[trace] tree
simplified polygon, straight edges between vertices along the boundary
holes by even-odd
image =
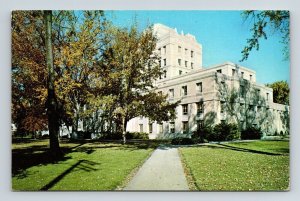
[[[242,51],[242,57],[241,61],[247,60],[251,51],[254,49],[259,50],[260,39],[267,39],[271,31],[279,33],[282,37],[282,41],[280,41],[284,44],[283,55],[285,60],[289,59],[289,45],[290,41],[289,32],[290,34],[289,27],[289,11],[282,10],[282,11],[278,10],[258,11],[249,10],[242,13],[242,14],[245,19],[246,20],[250,19],[253,27],[249,30],[253,33],[252,34],[251,38],[247,39],[247,44]]]
[[[52,11],[51,37],[53,57],[54,83],[55,97],[58,104],[59,124],[73,125],[77,129],[78,122],[76,119],[82,118],[83,106],[87,100],[88,94],[100,94],[100,88],[94,84],[95,80],[100,80],[101,76],[100,68],[95,69],[96,64],[101,58],[104,41],[103,37],[104,33],[103,28],[105,22],[102,11]],[[13,121],[22,132],[44,130],[47,126],[46,101],[48,96],[47,85],[48,72],[46,67],[45,26],[42,11],[14,11],[12,15],[12,115]]]
[[[112,30],[113,38],[110,48],[106,50],[103,64],[104,68],[108,68],[110,72],[108,76],[111,83],[107,85],[113,85],[114,90],[110,92],[116,96],[116,103],[114,113],[116,117],[116,122],[122,134],[124,143],[126,143],[126,126],[128,121],[133,118],[139,116],[144,116],[149,117],[154,120],[167,120],[176,116],[174,111],[176,104],[171,104],[166,101],[166,96],[156,93],[155,90],[154,82],[162,73],[157,61],[160,59],[154,51],[156,47],[157,40],[154,35],[151,27],[147,27],[143,32],[138,32],[136,24],[129,29],[121,29],[115,28]]]
[[[56,84],[59,99],[62,101],[64,108],[62,114],[66,114],[62,120],[65,124],[72,127],[72,132],[77,132],[79,120],[82,120],[86,128],[87,123],[92,117],[97,109],[92,107],[97,101],[96,107],[98,107],[102,97],[104,95],[103,72],[99,63],[101,61],[102,53],[108,40],[105,31],[106,22],[103,11],[84,11],[77,13],[74,11],[59,11],[56,15],[54,27],[55,30],[54,37],[55,50],[54,48],[56,70],[58,77]]]
[[[45,109],[45,105],[47,93],[46,88],[47,76],[47,72],[45,60],[45,37],[44,39],[45,30],[43,20],[43,13],[40,11],[13,11],[12,16],[12,121],[16,126],[18,131],[22,136],[26,133],[31,132],[35,132],[38,130],[44,130],[47,126],[47,115]]]
[[[287,82],[285,81],[278,81],[273,83],[267,84],[265,85],[273,89],[273,101],[276,103],[284,104],[285,105],[289,105],[289,86]]]
[[[56,97],[55,89],[54,85],[55,77],[53,62],[52,41],[52,11],[44,11],[45,32],[45,38],[46,60],[46,64],[48,73],[47,88],[48,95],[46,104],[47,106],[48,123],[50,142],[50,149],[53,155],[58,157],[61,153],[59,145],[58,137],[59,133],[59,122],[58,105]]]

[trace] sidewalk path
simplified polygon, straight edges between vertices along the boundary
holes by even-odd
[[[187,182],[178,152],[177,148],[172,147],[168,146],[163,146],[161,145],[154,151],[150,157],[142,166],[137,173],[129,183],[123,190],[149,190],[156,191],[156,190],[160,191],[183,190],[181,191],[189,190]]]

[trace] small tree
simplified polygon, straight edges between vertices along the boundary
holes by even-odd
[[[166,96],[155,93],[154,81],[162,74],[158,61],[160,59],[154,51],[156,47],[157,40],[154,35],[151,27],[147,27],[143,32],[138,32],[136,24],[129,29],[121,29],[113,28],[111,32],[113,36],[110,47],[106,50],[103,64],[104,68],[110,69],[108,76],[110,83],[115,88],[110,92],[117,97],[114,114],[117,118],[116,121],[123,135],[123,142],[126,143],[126,126],[128,121],[133,118],[139,116],[145,116],[155,120],[167,120],[174,117],[175,104],[169,104],[166,100]]]
[[[287,82],[285,81],[278,81],[273,83],[267,84],[265,85],[273,89],[273,102],[281,104],[289,105],[289,86]]]

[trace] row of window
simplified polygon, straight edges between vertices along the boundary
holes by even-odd
[[[161,47],[163,48],[158,48],[158,51],[162,54],[166,54],[167,53],[167,49],[166,46]],[[189,51],[190,52],[190,57],[193,58],[194,56],[194,51],[192,50],[190,51],[186,48],[185,49],[185,55],[188,55]],[[181,53],[182,51],[182,47],[180,46],[178,46],[178,53]]]
[[[162,63],[164,67],[165,66],[167,65],[167,60],[165,59],[161,59],[163,60],[159,60],[159,66],[162,66]],[[192,61],[190,64],[191,69],[195,68],[194,67],[194,63]],[[178,65],[181,66],[182,64],[181,60],[182,61],[183,60],[179,59],[178,60]],[[183,66],[188,67],[188,61],[185,61],[185,65]]]
[[[198,102],[197,104],[196,102],[197,110],[197,115],[204,113],[204,104],[202,102]],[[184,115],[188,115],[188,104],[183,104],[182,107],[182,114]]]
[[[246,90],[244,85],[240,85],[240,95],[241,97],[245,97],[246,93]],[[255,89],[257,95],[260,96],[261,92],[261,90],[259,89]],[[267,91],[266,96],[266,100],[269,100],[269,94]]]
[[[232,69],[232,76],[235,76],[236,74],[236,70],[234,69]],[[222,73],[222,69],[218,69],[217,71],[218,73]],[[244,78],[244,72],[241,72],[241,78]],[[249,80],[252,81],[252,77],[253,77],[250,73],[249,78]]]
[[[188,92],[188,90],[187,85],[185,85],[181,87],[180,95],[183,96],[187,96]],[[200,83],[196,83],[196,92],[198,93],[202,93],[202,82],[198,82]],[[170,88],[172,89],[169,89],[169,98],[174,98],[174,88]]]
[[[188,121],[182,121],[182,131],[183,133],[187,133],[189,132],[189,128]],[[175,122],[170,122],[169,125],[169,132],[171,133],[175,133]],[[204,120],[198,120],[197,122],[197,126],[198,130],[199,128],[203,128],[204,124]],[[158,133],[162,133],[163,131],[163,126],[162,124],[158,124]],[[149,125],[149,133],[152,133],[153,131],[153,125],[151,122]],[[144,132],[143,128],[143,124],[139,124],[140,130],[140,132]]]
[[[190,57],[193,58],[194,56],[194,52],[192,49],[190,52]],[[181,53],[182,51],[182,47],[180,46],[178,46],[178,53]],[[185,48],[185,53],[184,51],[185,55],[188,55],[188,51],[189,52],[187,48]]]
[[[220,112],[223,113],[226,111],[226,103],[223,101],[221,101]],[[255,112],[255,105],[248,105],[248,111],[251,112]],[[261,105],[257,105],[256,109],[257,108],[256,112],[260,112],[262,110],[262,106]],[[244,103],[240,103],[241,108],[242,107],[246,107],[246,106]],[[268,108],[267,109],[268,111]]]
[[[195,68],[194,67],[194,63],[192,61],[190,64],[191,69]],[[183,60],[179,59],[178,60],[178,65],[181,66],[182,64],[181,60],[182,61]],[[188,67],[188,61],[185,61],[185,65],[183,66]]]

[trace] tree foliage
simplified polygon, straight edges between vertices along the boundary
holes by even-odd
[[[276,103],[284,104],[285,105],[289,105],[289,86],[287,82],[285,81],[279,81],[269,84],[265,85],[273,89],[273,101]]]
[[[260,39],[267,39],[271,34],[276,32],[281,35],[283,41],[281,41],[284,45],[283,53],[284,59],[289,59],[289,45],[290,41],[289,32],[290,34],[289,26],[289,22],[290,18],[289,15],[289,11],[281,10],[256,11],[253,10],[243,11],[242,15],[246,20],[250,20],[252,27],[250,30],[252,34],[251,38],[247,39],[247,44],[242,51],[242,57],[241,61],[247,60],[250,54],[253,49],[259,50],[260,44]]]
[[[51,71],[51,80],[56,104],[55,109],[59,126],[72,126],[72,132],[79,131],[79,120],[83,125],[83,130],[90,133],[99,131],[106,132],[122,131],[125,140],[126,123],[132,118],[140,115],[149,117],[151,120],[164,121],[175,117],[175,104],[169,104],[166,100],[166,96],[156,93],[153,83],[162,73],[158,63],[159,56],[154,53],[157,41],[150,26],[142,32],[138,32],[137,24],[128,29],[115,27],[105,19],[104,11],[52,11],[51,42],[53,57],[53,71]],[[49,111],[49,95],[48,85],[50,81],[46,63],[46,45],[46,29],[42,11],[14,11],[12,16],[12,119],[18,128],[27,131],[38,131],[47,129],[48,123],[47,111]]]
[[[113,37],[110,46],[104,54],[103,67],[111,70],[111,72],[108,76],[111,82],[110,85],[114,85],[114,90],[112,90],[116,99],[116,103],[114,112],[117,122],[122,125],[121,130],[124,142],[126,142],[126,126],[128,121],[133,118],[139,116],[146,116],[153,120],[163,121],[174,117],[175,104],[169,104],[166,100],[166,96],[155,93],[154,81],[162,74],[158,61],[159,57],[154,52],[157,40],[154,35],[151,27],[147,27],[143,32],[139,32],[136,25],[134,25],[129,29],[125,29],[115,28],[110,31]]]

